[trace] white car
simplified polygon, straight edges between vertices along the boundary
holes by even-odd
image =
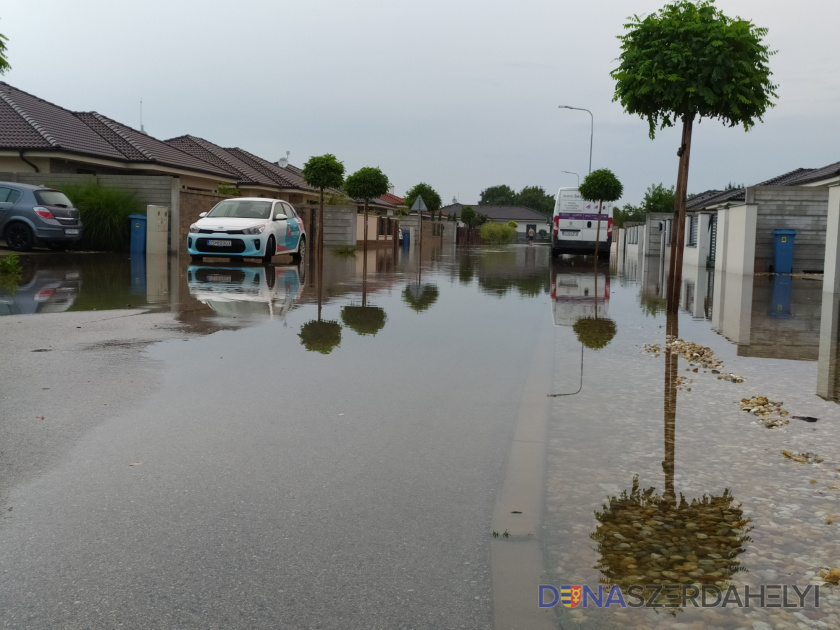
[[[274,254],[291,254],[294,260],[299,261],[305,256],[306,236],[303,222],[289,203],[281,200],[261,198],[235,198],[221,201],[208,212],[201,214],[199,220],[190,226],[187,241],[187,249],[193,262],[200,262],[206,257],[222,257],[236,260],[247,257],[258,257],[267,265]]]

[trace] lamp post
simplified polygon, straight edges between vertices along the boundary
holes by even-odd
[[[592,157],[592,144],[594,132],[594,117],[591,111],[587,109],[583,108],[574,107],[566,105],[561,105],[557,108],[563,108],[573,110],[585,111],[590,114],[591,120],[590,147],[589,172],[591,175]]]
[[[572,174],[576,176],[578,181],[578,188],[580,185],[580,179],[579,174],[578,174],[574,172],[563,170],[562,173]]]

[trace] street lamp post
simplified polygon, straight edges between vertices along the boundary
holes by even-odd
[[[578,187],[580,187],[580,179],[579,174],[578,174],[574,172],[563,170],[562,173],[572,174],[576,176],[577,178],[578,183]]]
[[[587,109],[583,108],[574,107],[566,105],[561,105],[557,108],[563,108],[573,110],[585,111],[590,114],[591,120],[590,147],[589,170],[590,175],[591,173],[592,159],[592,144],[594,132],[594,117],[591,111]]]

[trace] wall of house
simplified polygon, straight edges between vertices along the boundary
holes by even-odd
[[[32,166],[23,161],[17,156],[2,156],[0,159],[0,173],[4,174],[21,172],[34,173]],[[37,166],[41,172],[45,172],[49,171],[50,161],[48,158],[38,157],[32,157],[26,156],[27,160]],[[16,181],[7,179],[4,181]]]
[[[710,231],[709,229],[711,214],[707,213],[691,213],[686,217],[685,230],[685,236],[683,256],[684,265],[689,265],[697,267],[705,267],[707,258],[710,251]],[[695,245],[689,245],[689,231],[693,214],[697,223],[697,236]]]
[[[824,271],[825,237],[826,236],[829,189],[801,186],[758,186],[746,188],[746,202],[758,205],[755,247],[755,272],[768,271],[773,262],[773,231],[777,229],[789,229],[796,230],[794,241],[793,272]]]

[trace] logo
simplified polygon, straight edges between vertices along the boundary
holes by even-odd
[[[582,586],[578,585],[572,586],[561,586],[559,590],[560,600],[564,606],[572,608],[578,606],[581,600],[582,592]]]

